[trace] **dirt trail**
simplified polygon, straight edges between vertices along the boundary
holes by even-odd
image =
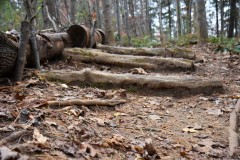
[[[211,78],[215,77],[224,79],[224,87],[225,93],[222,94],[216,93],[209,96],[203,95],[196,95],[178,98],[167,94],[155,95],[148,91],[142,92],[131,89],[112,89],[106,90],[93,87],[79,87],[74,84],[68,85],[55,82],[47,82],[39,77],[30,78],[35,74],[31,72],[25,75],[25,81],[19,84],[15,87],[4,87],[0,88],[0,104],[1,108],[0,115],[0,134],[1,144],[6,145],[9,149],[14,149],[20,153],[22,157],[27,156],[40,159],[102,159],[106,160],[119,159],[156,159],[160,157],[163,159],[208,159],[212,158],[221,159],[231,159],[228,155],[228,137],[229,115],[237,101],[240,94],[239,67],[240,60],[238,55],[229,56],[229,53],[215,54],[209,51],[209,46],[191,48],[196,51],[197,59],[202,59],[202,63],[196,63],[197,67],[196,72],[175,72],[147,73],[151,75],[161,74],[166,75],[191,75]],[[113,107],[92,106],[88,107],[82,106],[73,106],[50,108],[46,107],[42,108],[38,106],[48,100],[67,100],[72,98],[89,99],[117,99],[122,98],[128,101],[124,104]],[[46,69],[57,69],[78,70],[86,67],[90,67],[98,69],[111,69],[111,72],[120,73],[129,71],[116,68],[110,68],[107,66],[102,66],[61,61],[44,67]],[[28,130],[22,135],[14,137],[8,141],[5,140],[12,134],[24,130]],[[1,147],[0,152],[4,152]],[[13,152],[8,154],[13,156]]]

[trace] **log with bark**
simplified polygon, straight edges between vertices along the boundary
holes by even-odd
[[[171,70],[177,69],[194,70],[194,65],[192,60],[177,58],[172,58],[154,57],[138,56],[126,55],[122,55],[112,54],[101,52],[98,50],[91,49],[71,48],[65,48],[63,52],[63,56],[67,57],[71,57],[74,60],[78,60],[87,63],[94,63],[110,65],[114,66],[127,67],[140,67],[144,69],[160,70],[164,69]]]
[[[236,106],[235,105],[235,110],[232,111],[230,115],[230,119],[229,122],[230,120],[229,133],[229,152],[230,156],[235,157],[239,156],[240,155],[239,152],[239,121],[240,105],[240,100],[238,100]]]
[[[74,100],[57,101],[48,101],[44,104],[43,104],[38,107],[47,106],[49,107],[54,106],[60,106],[58,107],[65,106],[77,105],[81,106],[83,105],[86,106],[109,106],[111,107],[125,103],[126,103],[126,100],[122,99],[116,99],[104,100],[98,99],[90,100],[76,99],[72,99]]]
[[[39,76],[48,80],[53,81],[60,81],[66,83],[72,83],[81,85],[88,84],[92,84],[98,87],[107,87],[111,86],[114,87],[118,87],[129,88],[134,87],[145,90],[146,89],[152,89],[160,91],[163,89],[174,89],[173,94],[183,94],[180,92],[177,93],[178,89],[183,90],[189,91],[192,93],[210,93],[216,91],[222,91],[222,81],[218,79],[213,79],[195,78],[191,76],[180,77],[178,76],[158,76],[138,75],[134,75],[129,73],[125,74],[117,74],[99,71],[88,69],[83,69],[85,70],[77,71],[43,71],[38,73]]]
[[[178,58],[195,59],[196,57],[194,52],[188,49],[184,48],[177,47],[173,48],[143,48],[125,47],[109,46],[107,45],[97,44],[97,49],[99,49],[112,53],[116,54],[131,55],[151,56],[170,57]]]

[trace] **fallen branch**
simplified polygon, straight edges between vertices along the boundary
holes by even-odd
[[[206,92],[208,91],[213,92],[217,89],[222,89],[222,81],[218,79],[195,78],[191,76],[180,77],[178,76],[152,76],[144,75],[122,74],[116,74],[105,72],[88,69],[85,69],[81,71],[45,71],[38,73],[39,76],[48,80],[65,82],[63,83],[77,82],[80,84],[88,84],[90,83],[98,85],[101,87],[108,86],[118,86],[128,88],[132,86],[137,87],[143,89],[179,89],[191,90],[195,92]]]
[[[50,107],[53,106],[62,106],[77,105],[94,106],[115,106],[121,104],[126,103],[126,100],[85,100],[76,99],[72,100],[58,101],[47,101],[47,103],[43,105],[40,106],[46,106],[46,105]]]
[[[194,65],[192,60],[175,58],[152,57],[141,56],[121,55],[112,54],[101,52],[97,50],[91,49],[71,48],[65,48],[63,52],[63,56],[68,57],[72,57],[72,59],[78,60],[87,63],[94,63],[110,65],[124,67],[140,67],[146,69],[150,69],[157,70],[166,69],[170,70],[177,69],[185,69],[192,70],[194,69]]]
[[[235,107],[235,108],[230,115],[230,119],[229,122],[230,120],[229,135],[229,152],[230,156],[235,156],[239,155],[239,145],[238,130],[239,118],[238,116],[240,112],[239,113],[240,109],[240,101],[239,99]]]
[[[195,53],[188,49],[184,48],[177,47],[173,48],[143,48],[125,47],[111,46],[99,44],[97,44],[97,49],[99,49],[112,53],[117,54],[132,55],[151,56],[169,57],[182,58],[190,59],[194,59],[196,58]]]

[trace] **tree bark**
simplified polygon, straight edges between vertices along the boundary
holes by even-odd
[[[215,0],[215,4],[216,14],[216,34],[218,38],[219,36],[219,20],[218,16],[219,10],[218,0]]]
[[[170,58],[154,57],[138,56],[124,55],[120,55],[110,54],[89,49],[73,48],[75,49],[67,48],[63,50],[63,56],[68,57],[72,57],[73,59],[81,61],[87,63],[94,63],[110,65],[115,66],[128,67],[140,67],[145,69],[160,70],[165,69],[170,70],[179,69],[194,70],[194,66],[193,61],[185,59]]]
[[[31,3],[30,2],[29,0],[25,0],[24,2],[26,11],[27,11],[27,15],[28,19],[29,20],[31,25],[30,26],[30,38],[31,50],[34,56],[35,67],[36,69],[40,69],[40,62],[38,48],[36,37],[36,31],[34,25],[35,23],[36,25],[36,21],[34,16],[36,16],[36,12],[35,14],[36,8],[33,7],[35,6],[33,6],[35,2]]]
[[[44,77],[48,80],[53,81],[60,81],[68,83],[74,82],[78,82],[80,84],[89,84],[101,85],[102,87],[106,86],[115,86],[119,87],[128,88],[133,86],[137,88],[142,89],[146,92],[146,89],[154,89],[158,90],[165,89],[174,89],[173,93],[177,94],[178,97],[182,92],[183,90],[187,91],[191,91],[195,93],[206,93],[210,92],[211,93],[215,91],[222,91],[222,81],[218,79],[211,79],[195,78],[191,76],[182,77],[176,76],[157,76],[126,74],[116,74],[105,72],[88,69],[83,70],[79,71],[46,71],[38,73],[39,76]]]
[[[116,43],[115,42],[114,35],[112,27],[112,18],[111,14],[112,15],[111,11],[110,0],[103,0],[103,12],[104,16],[105,26],[106,39],[107,43],[112,44]]]
[[[228,38],[233,38],[234,36],[235,19],[236,9],[236,4],[237,0],[230,0],[230,12],[229,23],[228,34]]]
[[[160,37],[164,36],[163,35],[163,31],[162,18],[162,0],[158,0],[157,3],[158,1],[158,9],[159,9],[158,13],[159,23],[159,27]],[[162,43],[162,40],[161,41]]]
[[[220,0],[220,14],[221,22],[220,20],[221,24],[221,34],[220,37],[221,35],[220,39],[221,37],[221,42],[223,42],[224,30],[224,1],[222,0]]]
[[[71,23],[74,24],[76,23],[76,7],[77,5],[76,0],[71,0],[71,13],[70,17],[71,19]]]
[[[130,31],[129,24],[129,13],[128,9],[127,0],[124,0],[124,10],[125,24],[125,30],[127,34],[127,45],[129,46],[131,43]]]
[[[182,30],[181,19],[180,3],[180,0],[176,0],[176,5],[177,19],[177,37],[179,38],[181,35]]]
[[[20,38],[19,43],[20,41],[18,52],[17,61],[15,69],[14,80],[16,81],[20,81],[22,80],[23,72],[26,61],[26,52],[28,40],[29,37],[30,23],[26,21],[23,21],[21,24],[21,29]]]
[[[97,16],[97,24],[98,28],[102,29],[102,23],[100,11],[99,0],[96,0],[96,4]]]
[[[206,15],[205,2],[204,0],[197,0],[196,2],[197,10],[197,14],[198,28],[197,26],[198,30],[198,34],[200,42],[202,43],[206,42],[206,41],[208,37],[208,32]]]
[[[120,20],[120,16],[119,7],[120,9],[119,4],[119,0],[116,0],[116,14],[117,18],[116,16],[117,21],[117,25],[118,37],[117,36],[118,41],[121,41],[121,27]]]
[[[195,54],[192,51],[185,48],[147,48],[140,48],[128,47],[124,47],[110,46],[98,44],[97,47],[99,49],[112,53],[117,54],[132,55],[151,56],[169,57],[180,58],[192,59],[192,60],[196,58]]]
[[[151,20],[149,10],[149,0],[145,0],[145,11],[146,17],[145,22],[146,34],[152,37],[151,28]]]

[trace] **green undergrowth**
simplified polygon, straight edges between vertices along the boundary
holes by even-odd
[[[224,37],[220,38],[216,37],[210,37],[208,40],[210,43],[215,44],[218,46],[213,50],[217,53],[220,53],[226,51],[228,51],[235,54],[240,54],[240,39],[236,37],[237,38],[228,38]]]

